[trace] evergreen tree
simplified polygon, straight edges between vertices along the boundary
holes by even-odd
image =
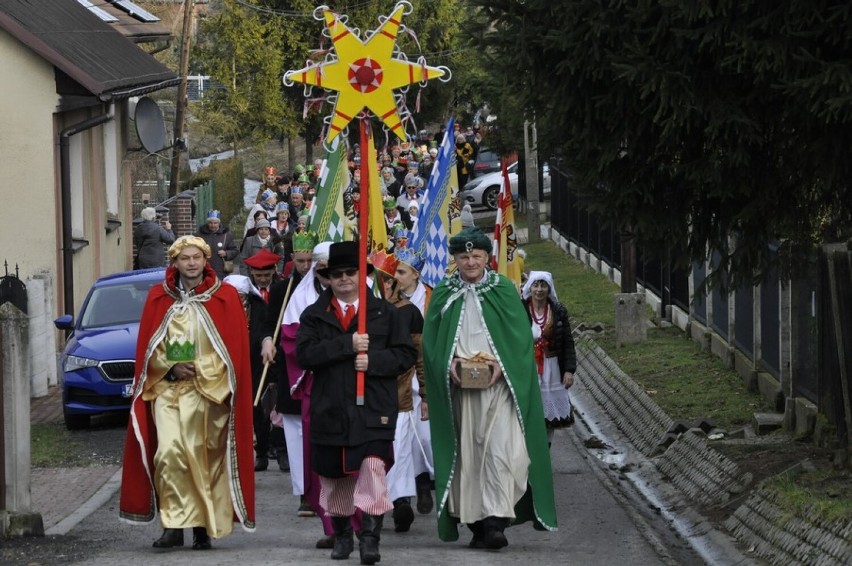
[[[473,0],[490,24],[481,47],[499,55],[493,72],[524,86],[519,91],[524,114],[537,119],[540,150],[563,157],[575,173],[572,182],[583,191],[588,207],[620,229],[636,229],[643,244],[659,251],[670,250],[681,263],[706,257],[710,248],[721,252],[721,272],[728,272],[732,286],[743,280],[759,280],[772,261],[769,245],[780,241],[788,269],[805,258],[815,243],[849,235],[852,162],[844,156],[852,140],[852,6],[840,0],[759,0],[702,2],[573,0],[563,4],[542,0]]]

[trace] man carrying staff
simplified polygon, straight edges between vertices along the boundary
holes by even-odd
[[[246,315],[236,289],[222,284],[207,261],[211,255],[210,247],[200,237],[180,236],[168,250],[170,262],[162,285],[151,288],[141,317],[136,354],[136,370],[121,484],[120,517],[128,522],[145,523],[153,521],[158,509],[164,532],[153,544],[155,548],[183,547],[183,528],[193,527],[193,550],[211,549],[210,537],[221,538],[231,533],[234,519],[239,521],[247,531],[254,531],[254,474],[253,470],[251,373]]]
[[[302,313],[296,341],[296,354],[302,367],[313,372],[313,389],[311,393],[311,432],[312,464],[321,481],[320,505],[331,515],[335,533],[335,543],[331,558],[346,559],[354,548],[351,518],[357,505],[363,513],[359,550],[362,564],[374,564],[380,560],[379,543],[384,513],[393,508],[387,489],[386,470],[393,462],[392,445],[398,412],[397,376],[415,364],[417,354],[408,332],[400,323],[397,309],[386,301],[367,293],[365,305],[359,299],[359,256],[357,242],[332,243],[329,252],[328,267],[317,272],[330,279],[330,288]],[[359,405],[356,400],[356,372],[364,372],[364,403]],[[366,309],[366,334],[357,333],[357,314],[359,309]]]
[[[504,530],[510,524],[533,520],[537,528],[555,530],[556,522],[551,467],[529,322],[515,286],[508,278],[486,269],[491,253],[491,240],[476,228],[464,230],[450,239],[449,250],[459,268],[434,288],[426,316],[423,335],[425,379],[430,401],[429,406],[435,469],[439,537],[446,541],[458,540],[458,523],[465,523],[474,534],[469,546],[496,550],[508,545]]]

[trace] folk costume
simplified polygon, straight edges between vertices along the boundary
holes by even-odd
[[[517,523],[535,519],[548,530],[556,530],[552,474],[528,319],[515,287],[509,279],[492,271],[485,271],[482,281],[469,285],[456,273],[443,280],[433,291],[424,328],[423,343],[431,346],[423,351],[434,457],[439,538],[446,541],[458,540],[458,522],[472,525],[489,517],[503,517]],[[497,360],[504,375],[488,389],[462,389],[450,383],[449,366],[454,356],[471,359],[478,356]]]
[[[202,282],[192,290],[180,289],[180,274],[173,264],[167,270],[163,285],[150,289],[140,323],[136,356],[136,372],[123,464],[119,517],[128,522],[145,523],[154,521],[158,508],[163,528],[205,527],[211,537],[220,538],[232,533],[233,520],[239,521],[246,531],[255,529],[255,488],[253,467],[251,373],[247,327],[244,311],[236,290],[230,286],[222,286],[209,262],[204,268]],[[197,375],[191,379],[176,379],[170,371],[177,359],[195,362]]]
[[[563,374],[566,372],[575,373],[577,364],[574,341],[572,336],[568,312],[565,306],[558,301],[555,288],[551,274],[543,271],[532,271],[522,289],[522,294],[531,324],[534,343],[534,351],[546,425],[550,434],[553,429],[571,426],[573,422],[572,405],[569,391],[563,384]],[[549,288],[549,295],[543,313],[536,313],[531,296],[533,284],[540,281],[546,283]]]
[[[386,484],[386,469],[393,464],[392,446],[398,411],[397,377],[415,363],[417,352],[393,305],[368,293],[365,304],[356,298],[354,304],[342,304],[330,289],[326,289],[302,314],[296,340],[296,353],[300,365],[314,374],[310,412],[311,422],[310,435],[313,471],[321,477],[321,504],[331,516],[336,538],[332,558],[345,558],[352,549],[352,516],[357,508],[362,511],[362,527],[359,535],[362,564],[373,564],[380,559],[378,548],[384,513],[392,508]],[[364,373],[364,405],[356,405],[356,380],[355,359],[358,353],[353,350],[353,335],[358,329],[357,311],[366,308],[369,367]],[[322,276],[339,269],[358,269],[358,243],[349,241],[332,244],[329,251],[328,267],[316,271]]]
[[[426,391],[421,358],[417,373],[411,380],[414,419],[415,423],[414,433],[412,439],[412,454],[416,484],[418,512],[422,514],[430,514],[434,504],[431,493],[434,476],[434,469],[430,426],[429,421],[420,419],[422,403],[426,401]],[[410,296],[400,290],[400,295],[416,306],[424,317],[431,297],[432,289],[423,283],[418,276],[416,287]],[[419,274],[425,263],[422,257],[418,252],[407,246],[407,244],[396,247],[394,254],[398,261],[409,266]]]

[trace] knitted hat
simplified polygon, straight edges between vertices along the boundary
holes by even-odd
[[[262,220],[258,220],[255,224],[255,229],[266,228],[270,228],[270,224],[268,220],[264,219],[260,219]]]
[[[480,249],[486,251],[489,255],[492,250],[492,241],[478,228],[477,227],[466,228],[451,238],[449,242],[449,254],[455,254],[469,252],[475,249]]]

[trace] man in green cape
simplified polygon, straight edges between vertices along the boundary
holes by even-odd
[[[470,547],[498,549],[508,544],[503,531],[506,526],[532,520],[537,529],[556,530],[556,520],[551,467],[529,321],[516,288],[508,278],[486,269],[491,253],[491,240],[475,227],[463,230],[450,240],[449,249],[459,269],[439,284],[433,292],[423,331],[425,380],[430,396],[430,422],[433,446],[439,537],[446,541],[458,540],[458,523],[466,523],[473,533]],[[478,389],[461,387],[462,363],[485,362],[491,372],[487,387]]]

